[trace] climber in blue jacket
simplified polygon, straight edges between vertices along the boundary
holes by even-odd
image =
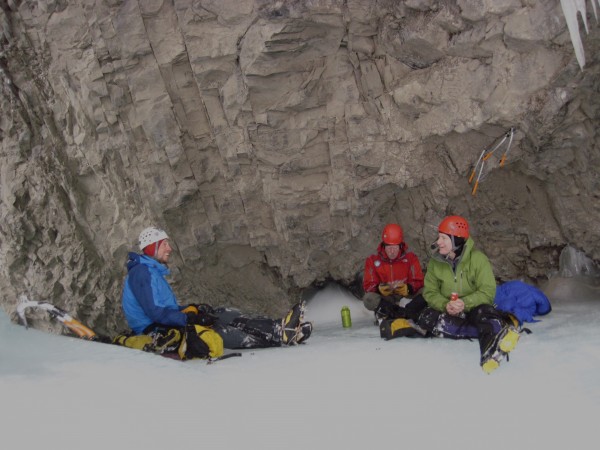
[[[312,330],[312,323],[303,321],[304,308],[302,304],[296,304],[283,319],[258,318],[250,317],[233,308],[222,307],[214,308],[206,304],[181,306],[166,278],[170,273],[167,266],[172,250],[167,232],[155,227],[148,227],[139,234],[139,247],[143,253],[130,253],[127,264],[128,274],[125,280],[122,296],[122,307],[128,323],[134,334],[149,334],[159,329],[182,328],[188,325],[197,325],[210,327],[220,334],[225,348],[246,348],[296,345],[308,339]]]

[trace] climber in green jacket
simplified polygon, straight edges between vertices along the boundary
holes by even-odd
[[[423,294],[429,306],[437,310],[455,316],[463,312],[468,313],[476,307],[485,304],[492,305],[495,296],[496,284],[491,265],[486,255],[474,247],[474,241],[465,230],[452,228],[464,224],[468,227],[467,222],[457,216],[450,216],[443,220],[440,225],[436,251],[428,263]],[[457,299],[451,300],[453,292],[459,294]]]
[[[486,255],[474,247],[474,242],[470,235],[468,222],[461,216],[447,216],[438,226],[438,238],[432,246],[433,254],[428,264],[424,280],[423,299],[413,298],[413,302],[420,302],[423,307],[418,313],[382,322],[380,328],[382,337],[388,339],[400,336],[413,336],[418,335],[417,331],[422,335],[446,337],[456,339],[478,339],[481,353],[480,365],[487,374],[496,369],[499,365],[515,347],[519,337],[518,321],[512,316],[494,308],[496,285],[495,279],[491,265]]]

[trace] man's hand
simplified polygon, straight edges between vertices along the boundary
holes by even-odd
[[[189,304],[184,307],[181,311],[181,312],[186,313],[186,314],[190,312],[198,314],[210,314],[214,313],[214,309],[210,305],[202,303],[200,304]]]
[[[187,319],[187,325],[199,325],[209,327],[213,325],[216,321],[216,317],[210,314],[200,314],[192,312],[186,313]]]
[[[198,314],[198,307],[194,304],[190,304],[181,310],[184,314],[191,313]]]
[[[384,283],[378,285],[378,289],[382,296],[390,296],[393,292],[393,291],[392,287],[388,284]]]
[[[452,316],[458,316],[464,311],[465,305],[464,303],[460,298],[455,300],[447,302],[446,309],[447,313],[451,315]]]
[[[214,313],[214,309],[213,307],[209,305],[204,303],[201,303],[196,305],[199,314],[212,314]]]
[[[404,297],[408,296],[409,292],[408,285],[404,283],[400,284],[393,290],[393,293],[401,296]]]

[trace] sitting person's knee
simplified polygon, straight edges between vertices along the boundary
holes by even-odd
[[[381,300],[381,296],[378,294],[374,292],[366,292],[362,299],[364,305],[367,309],[371,311],[375,311],[379,305]]]

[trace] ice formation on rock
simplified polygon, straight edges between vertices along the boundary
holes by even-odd
[[[580,13],[587,33],[589,32],[586,16],[586,0],[561,0],[561,4],[566,20],[570,35],[574,47],[576,58],[582,70],[585,64],[585,58],[582,40],[579,31],[579,26],[577,17],[577,13]],[[592,5],[596,19],[598,20],[596,1],[597,1],[600,6],[600,0],[595,0],[591,0]]]

